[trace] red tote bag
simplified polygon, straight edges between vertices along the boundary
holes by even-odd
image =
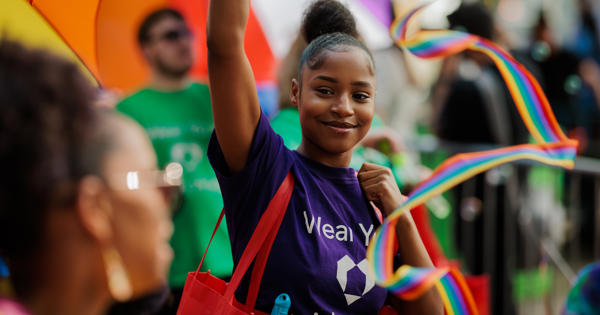
[[[210,243],[210,240],[203,257],[197,270],[188,274],[177,313],[179,315],[218,314],[234,315],[251,314],[265,314],[262,312],[254,310],[256,300],[262,277],[269,254],[290,200],[294,184],[294,180],[290,170],[262,216],[239,261],[229,283],[211,275],[210,272],[199,272]],[[245,304],[240,303],[234,299],[234,294],[247,270],[254,261],[248,293]],[[224,215],[223,210],[212,235],[211,241]]]

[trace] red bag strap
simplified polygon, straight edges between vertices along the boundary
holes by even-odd
[[[201,260],[201,261],[196,271],[197,274],[200,270],[207,253],[211,243],[221,223],[225,213],[224,208],[223,208],[220,215],[212,234]]]
[[[197,268],[196,272],[197,274],[200,270],[209,248],[216,233],[224,217],[225,213],[225,209],[223,208],[218,219],[214,229],[205,250],[200,263],[198,267]],[[282,183],[282,185],[287,181],[289,176],[290,178],[291,171]],[[276,194],[281,192],[281,185]],[[290,190],[290,193],[293,189],[293,183],[292,181],[292,186]],[[284,210],[288,207],[286,203]],[[270,252],[270,248],[269,246],[269,250]],[[267,255],[268,257],[268,253],[267,251]]]
[[[225,300],[233,300],[233,296],[248,268],[261,249],[265,247],[262,251],[261,258],[255,263],[254,270],[258,269],[254,275],[260,274],[261,278],[265,267],[267,258],[288,206],[292,194],[294,183],[293,177],[290,170],[280,186],[261,218],[243,253],[224,295]],[[253,301],[247,300],[247,305],[250,304],[254,305],[256,296]],[[250,286],[258,288],[259,284],[252,285]],[[255,281],[259,283],[260,281],[253,277]]]
[[[249,287],[248,292],[246,299],[246,305],[248,310],[250,311],[254,310],[255,304],[260,286],[262,278],[271,249],[277,234],[277,232],[285,214],[287,205],[279,215],[280,215],[279,223],[274,230],[274,233],[269,234],[268,238],[266,239],[258,253],[254,263],[254,268],[253,268]]]
[[[276,233],[270,233],[260,249],[255,260],[255,266],[253,269],[248,294],[246,300],[246,304],[242,306],[250,311],[254,309],[262,277],[270,251],[276,237]],[[224,216],[224,208],[221,213],[203,256],[196,273],[198,273],[202,265],[209,247],[220,224]],[[279,214],[282,220],[285,214],[285,210]],[[287,208],[286,204],[285,208]],[[278,230],[278,228],[274,230]]]

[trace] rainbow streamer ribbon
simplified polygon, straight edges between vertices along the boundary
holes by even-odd
[[[426,4],[416,8],[403,18],[395,20],[389,29],[398,46],[405,47],[413,54],[422,58],[431,58],[448,56],[468,49],[482,52],[491,58],[499,70],[509,89],[511,95],[525,124],[536,143],[512,146],[488,151],[455,155],[436,168],[432,175],[415,188],[401,206],[388,216],[371,239],[367,252],[369,267],[378,284],[387,288],[403,299],[415,299],[435,285],[442,298],[447,314],[478,314],[471,294],[460,272],[451,268],[417,268],[405,265],[394,271],[393,261],[396,238],[395,227],[398,218],[407,211],[446,191],[471,177],[502,164],[525,159],[537,161],[547,164],[567,168],[573,168],[578,141],[567,138],[559,127],[548,101],[539,84],[527,70],[506,52],[494,43],[474,35],[457,31],[442,30],[418,31],[412,38],[407,37],[408,22],[422,9],[428,5]]]

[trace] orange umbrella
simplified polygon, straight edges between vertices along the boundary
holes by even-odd
[[[46,49],[64,57],[80,65],[83,71],[94,81],[92,74],[89,72],[82,62],[69,46],[48,22],[37,12],[31,9],[30,5],[26,1],[20,0],[2,0],[0,3],[0,38],[7,38],[19,41],[29,47]]]
[[[196,78],[202,80],[207,78],[205,31],[209,0],[130,0],[126,1],[110,0],[29,0],[30,4],[43,16],[70,48],[74,51],[100,83],[107,87],[120,89],[127,92],[139,87],[145,82],[148,76],[148,71],[138,48],[136,39],[137,29],[143,18],[151,12],[161,7],[169,6],[179,10],[187,19],[194,34],[197,54],[197,63],[191,73]],[[273,81],[276,63],[266,38],[256,17],[251,13],[246,38],[246,48],[258,82]]]

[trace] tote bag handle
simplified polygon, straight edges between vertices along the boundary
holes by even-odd
[[[246,308],[250,310],[254,309],[255,304],[262,277],[269,254],[288,206],[292,195],[294,184],[293,176],[290,170],[270,202],[266,210],[263,214],[241,257],[224,294],[224,298],[228,301],[233,301],[233,296],[242,279],[252,262],[256,259],[252,273],[250,285],[246,301]],[[209,247],[224,216],[224,209],[223,209],[218,220],[201,261],[197,269],[196,274],[200,271],[202,265]]]

